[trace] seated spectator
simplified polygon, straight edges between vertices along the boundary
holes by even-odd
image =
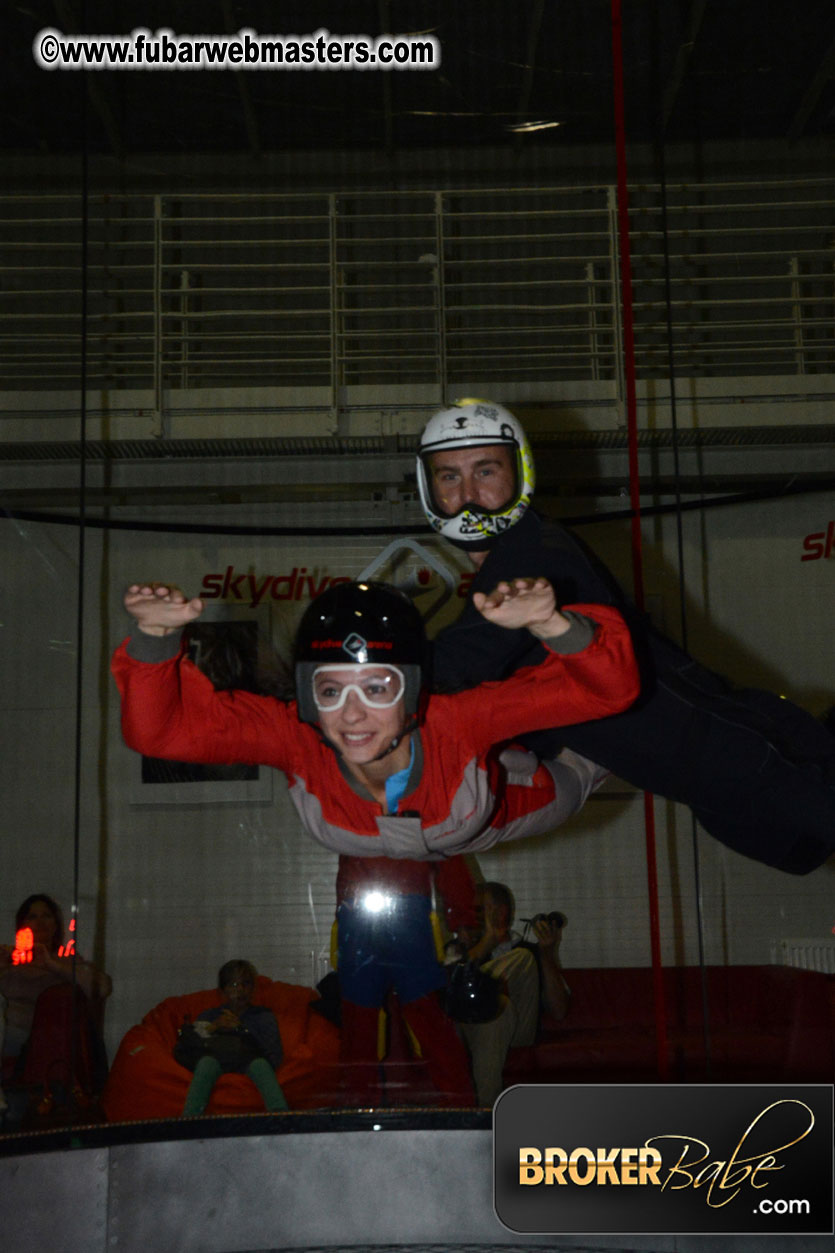
[[[255,967],[248,961],[237,959],[225,963],[218,973],[218,986],[225,999],[223,1005],[205,1010],[182,1032],[175,1047],[175,1057],[194,1071],[183,1109],[183,1116],[195,1116],[204,1113],[217,1079],[224,1073],[246,1074],[256,1086],[268,1112],[285,1111],[288,1105],[275,1072],[284,1057],[278,1021],[272,1010],[265,1006],[251,1004],[257,977]],[[194,1037],[186,1043],[186,1035]]]
[[[96,1008],[112,991],[111,978],[78,955],[66,955],[64,948],[64,923],[59,905],[49,896],[39,892],[28,897],[16,911],[15,933],[28,929],[31,948],[19,951],[15,961],[15,945],[0,945],[0,1043],[2,1050],[4,1079],[27,1090],[31,1105],[44,1115],[56,1104],[65,1105],[71,1098],[81,1107],[90,1103],[105,1075],[104,1050],[96,1024]],[[76,1023],[75,1045],[72,1039],[72,1023]],[[7,1105],[0,1088],[1,1109]],[[20,960],[24,950],[28,960]]]
[[[514,900],[509,888],[498,882],[488,882],[478,886],[482,927],[480,935],[459,931],[459,949],[450,954],[477,964],[500,982],[503,995],[499,999],[499,1013],[486,1022],[459,1022],[459,1030],[470,1052],[477,1099],[481,1106],[492,1106],[502,1089],[502,1073],[508,1049],[533,1044],[542,1012],[560,1020],[567,1014],[570,992],[561,972],[558,953],[564,921],[561,916],[539,916],[532,922],[536,943],[529,943],[511,929],[514,918]]]
[[[214,979],[212,987],[164,998],[127,1030],[115,1054],[102,1097],[102,1109],[108,1121],[116,1122],[156,1118],[169,1119],[181,1117],[192,1073],[175,1059],[174,1050],[184,1023],[196,1020],[206,1009],[221,1007],[224,998]],[[271,1009],[280,1024],[283,1059],[276,1077],[292,1110],[311,1109],[329,1105],[335,1088],[340,1035],[334,1023],[317,1010],[319,998],[312,988],[286,983],[258,974],[252,1000]],[[260,1094],[246,1074],[225,1073],[217,1080],[206,1111],[221,1114],[260,1113],[264,1107]]]

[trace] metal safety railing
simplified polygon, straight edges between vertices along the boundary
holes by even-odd
[[[95,388],[153,388],[157,398],[170,389],[237,387],[323,388],[337,405],[340,389],[354,385],[431,384],[442,395],[461,385],[619,379],[622,373],[617,292],[617,239],[612,186],[393,192],[90,196],[87,229],[87,384]],[[687,377],[835,372],[835,179],[671,186],[663,207],[657,185],[630,188],[637,377],[665,376],[670,369],[670,335],[676,370]],[[79,386],[82,222],[78,198],[67,196],[0,197],[0,389],[74,389]]]

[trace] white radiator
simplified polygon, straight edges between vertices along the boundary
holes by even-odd
[[[772,960],[778,964],[827,973],[835,973],[835,937],[831,938],[806,938],[782,939],[772,948]]]

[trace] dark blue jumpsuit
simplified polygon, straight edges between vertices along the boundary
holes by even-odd
[[[643,677],[643,695],[631,709],[614,717],[526,736],[523,742],[542,758],[552,758],[564,745],[591,759],[637,787],[689,806],[704,829],[729,847],[749,857],[791,873],[805,874],[821,865],[835,848],[835,737],[817,719],[789,701],[762,690],[736,689],[653,629],[628,601],[607,568],[565,527],[528,511],[490,550],[471,587],[487,593],[502,579],[546,576],[554,585],[559,603],[600,602],[619,606],[629,622]],[[438,635],[434,648],[434,686],[448,691],[503,677],[521,665],[539,660],[540,647],[526,631],[509,631],[487,622],[468,602],[459,620]]]

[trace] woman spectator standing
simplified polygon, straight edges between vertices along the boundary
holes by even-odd
[[[64,952],[64,920],[58,903],[44,892],[27,896],[15,914],[15,934],[31,932],[31,947],[16,949],[16,945],[0,945],[0,1040],[2,1044],[3,1078],[25,1088],[32,1104],[40,1114],[50,1113],[55,1103],[66,1104],[72,1099],[79,1105],[86,1105],[93,1096],[104,1053],[95,1026],[95,1003],[103,1001],[113,989],[109,976],[75,954]],[[73,1045],[73,1021],[77,1026]]]

